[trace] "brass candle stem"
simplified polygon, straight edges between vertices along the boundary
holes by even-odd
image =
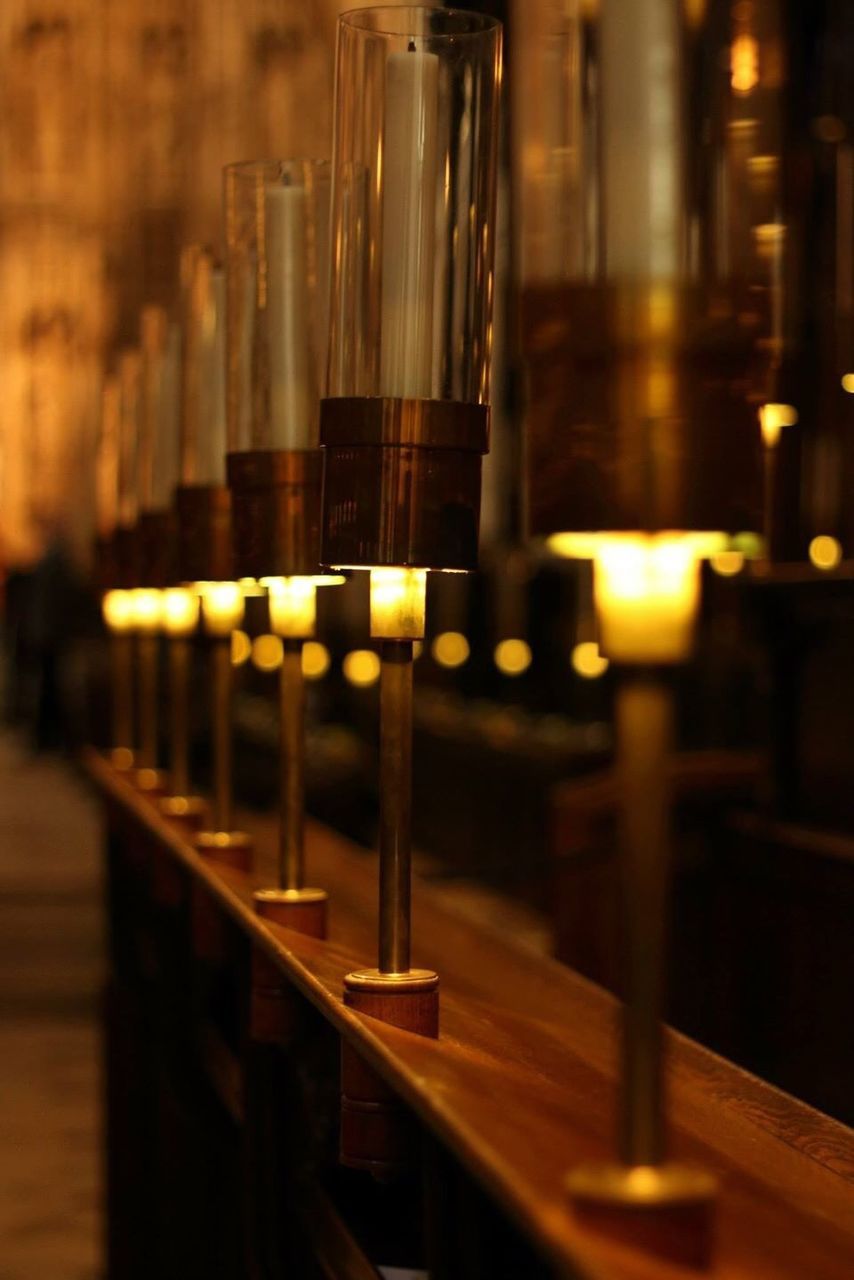
[[[114,633],[110,637],[112,732],[114,756],[124,766],[132,761],[133,728],[133,641],[131,635]]]
[[[401,974],[410,972],[411,820],[413,645],[409,640],[385,640],[381,647],[380,719],[380,807],[379,872],[380,915],[379,924],[379,971],[384,974]]]
[[[139,673],[139,762],[141,769],[152,769],[156,767],[158,738],[157,677],[158,641],[154,635],[140,635],[138,639]]]
[[[673,693],[662,670],[641,668],[624,671],[617,691],[615,711],[616,767],[621,799],[619,834],[623,902],[624,974],[618,1138],[618,1161],[580,1166],[569,1175],[568,1186],[578,1209],[593,1227],[689,1265],[705,1265],[711,1245],[711,1212],[716,1188],[714,1179],[702,1170],[667,1159],[664,1112],[662,1018],[664,1007],[667,900],[671,873],[670,808],[670,762],[674,732]]]
[[[765,557],[768,562],[773,561],[774,546],[777,470],[777,447],[766,443],[763,448],[764,493],[763,500],[763,532],[765,544]]]
[[[188,796],[190,789],[189,762],[189,680],[190,644],[185,637],[172,637],[169,642],[170,684],[170,722],[171,744],[170,777],[172,794],[179,796]]]
[[[233,819],[232,772],[233,765],[231,720],[233,689],[230,635],[216,637],[212,640],[211,661],[213,780],[213,830],[217,833],[231,832]]]
[[[625,957],[622,1057],[622,1089],[619,1144],[621,1158],[626,1165],[657,1165],[664,1157],[661,1020],[663,1015],[667,901],[671,861],[669,823],[670,801],[669,768],[673,738],[672,693],[662,676],[630,673],[623,676],[617,693],[615,713],[618,780],[622,802],[620,817],[620,847],[622,868]]]
[[[281,797],[279,871],[279,887],[288,890],[300,890],[304,884],[305,700],[304,679],[302,669],[302,639],[284,639],[283,644],[283,658],[280,670],[280,793]]]

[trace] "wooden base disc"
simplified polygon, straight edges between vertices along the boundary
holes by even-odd
[[[173,909],[180,907],[184,901],[186,893],[185,881],[180,869],[169,852],[160,846],[152,849],[150,864],[150,884],[152,897],[158,906]]]
[[[109,761],[113,768],[120,772],[126,773],[134,768],[134,753],[130,748],[124,747],[117,747],[110,750],[108,754]]]
[[[201,831],[195,836],[194,845],[199,853],[216,861],[240,870],[251,871],[252,861],[252,838],[246,833],[237,831],[225,832]]]
[[[416,1133],[410,1113],[384,1081],[360,1056],[346,1039],[342,1044],[341,1073],[342,1088],[339,1157],[343,1165],[368,1171],[381,1180],[396,1177],[412,1163],[417,1147]],[[437,1038],[439,1027],[439,979],[433,971],[415,970],[399,975],[385,975],[374,969],[349,973],[345,979],[344,1002],[348,1007],[419,1035]]]
[[[225,924],[220,910],[204,886],[200,882],[190,879],[190,934],[193,953],[197,959],[212,967],[219,967],[224,963],[226,948]]]
[[[152,796],[159,796],[165,794],[168,784],[167,775],[161,770],[154,768],[143,767],[136,769],[133,775],[134,782],[139,791]]]
[[[277,966],[263,951],[256,947],[252,951],[251,976],[250,1031],[252,1039],[259,1043],[286,1044],[295,1037],[299,1021],[299,999]]]
[[[323,890],[314,888],[288,889],[267,888],[254,892],[254,903],[257,914],[276,924],[319,939],[325,939],[327,935],[327,920],[328,894]]]
[[[200,829],[207,815],[208,807],[203,797],[192,795],[181,795],[167,794],[160,799],[159,806],[160,812],[171,821],[184,829],[195,832]]]
[[[439,978],[434,972],[427,970],[412,970],[404,974],[388,974],[372,969],[352,972],[345,977],[344,1003],[351,1008],[405,1030],[434,1038],[439,1034]]]
[[[703,1170],[671,1162],[655,1166],[628,1166],[616,1164],[586,1165],[574,1170],[567,1179],[567,1188],[573,1200],[576,1216],[585,1227],[672,1261],[699,1268],[708,1266],[711,1258],[715,1200],[717,1187],[715,1179]]]

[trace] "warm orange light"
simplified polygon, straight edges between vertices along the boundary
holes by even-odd
[[[597,552],[594,570],[594,595],[600,624],[602,651],[613,660],[631,663],[670,663],[684,660],[690,654],[699,599],[699,561],[689,540],[657,535],[604,540]]]
[[[211,636],[227,636],[240,625],[244,616],[245,607],[243,592],[237,582],[211,582],[200,584],[203,622],[205,630]]]
[[[231,661],[233,666],[241,666],[249,659],[251,652],[252,646],[250,638],[246,632],[238,629],[233,631],[231,637]]]
[[[841,383],[843,390],[850,394],[854,394],[854,373],[847,373],[841,378]]]
[[[612,661],[631,663],[670,663],[683,661],[690,653],[699,598],[699,559],[726,550],[727,540],[723,533],[668,532],[655,534],[585,533],[560,533],[549,538],[549,547],[560,555],[594,560],[594,595],[600,627],[600,649]]]
[[[367,687],[373,685],[379,679],[381,666],[379,656],[371,650],[353,650],[345,656],[342,666],[344,676],[349,683],[357,687]]]
[[[710,564],[713,571],[720,576],[731,577],[741,572],[745,562],[745,555],[740,551],[731,549],[718,552],[710,558]]]
[[[110,590],[104,596],[102,602],[102,615],[107,628],[116,633],[125,633],[131,631],[134,625],[134,608],[132,592],[124,590]]]
[[[779,441],[782,429],[788,426],[795,425],[798,421],[798,412],[794,406],[776,403],[766,403],[759,409],[759,418],[763,441],[767,448],[774,448]]]
[[[757,86],[759,79],[759,47],[756,38],[747,34],[740,34],[732,41],[730,61],[731,82],[734,92],[746,96]]]
[[[302,671],[306,679],[313,680],[320,680],[329,670],[331,660],[329,652],[325,645],[313,640],[305,643],[302,650]]]
[[[418,640],[424,637],[426,597],[426,570],[391,567],[378,567],[370,570],[370,595],[371,635],[376,639]]]
[[[601,654],[597,643],[592,641],[579,642],[573,649],[571,659],[573,668],[578,675],[586,679],[596,679],[604,675],[610,665],[608,659]]]
[[[437,635],[433,641],[431,648],[432,657],[437,664],[449,670],[463,666],[470,656],[470,647],[466,638],[461,632],[449,631]]]
[[[133,603],[133,616],[134,626],[137,631],[148,634],[156,632],[160,628],[162,613],[162,592],[152,588],[139,588],[132,591]]]
[[[294,576],[277,578],[268,580],[268,599],[271,628],[277,636],[294,639],[308,639],[314,635],[316,622],[316,586],[311,578]]]
[[[817,568],[824,571],[831,570],[838,566],[842,558],[842,547],[836,538],[826,535],[820,535],[812,539],[809,545],[809,557],[813,565]]]
[[[503,640],[495,647],[494,654],[495,663],[502,674],[511,677],[517,677],[523,674],[530,666],[532,659],[531,649],[527,642],[518,638],[508,638]]]
[[[162,594],[162,626],[167,635],[174,637],[185,637],[193,634],[198,624],[199,612],[199,599],[196,593],[187,588],[168,588]]]
[[[274,671],[281,666],[283,658],[283,645],[281,639],[276,635],[267,633],[259,636],[252,642],[251,651],[252,664],[260,671],[267,673]]]

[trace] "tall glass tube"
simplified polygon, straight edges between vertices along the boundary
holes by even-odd
[[[325,359],[327,334],[330,168],[328,162],[298,159],[229,165],[225,172],[225,205],[227,248],[228,334],[227,387],[229,452],[273,449],[303,450],[317,448],[321,369]]]
[[[225,478],[226,430],[225,403],[225,276],[220,262],[210,250],[195,246],[184,250],[182,264],[185,306],[182,364],[182,401],[180,475],[182,485],[223,485]]]
[[[340,567],[396,566],[467,570],[476,567],[482,454],[487,450],[501,32],[495,19],[456,10],[405,6],[354,10],[339,19],[333,180],[329,358],[321,434],[325,448],[323,562]]]
[[[786,236],[780,208],[781,106],[785,69],[778,0],[744,6],[716,0],[692,6],[677,0],[606,0],[594,6],[517,0],[513,55],[514,103],[513,155],[522,336],[526,354],[530,532],[549,535],[562,530],[741,530],[757,528],[761,465],[757,406],[770,399],[782,349],[782,267]]]
[[[417,6],[391,6],[352,11],[340,18],[336,93],[331,310],[327,396],[378,396],[484,403],[488,401],[498,103],[501,48],[500,23],[483,15]]]

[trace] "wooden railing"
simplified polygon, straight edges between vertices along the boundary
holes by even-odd
[[[198,856],[191,841],[101,757],[92,754],[87,766],[106,803],[111,941],[107,1010],[111,1280],[133,1277],[321,1277],[360,1280],[396,1266],[440,1280],[526,1280],[559,1275],[649,1280],[697,1273],[638,1248],[585,1231],[573,1214],[563,1180],[577,1162],[611,1155],[615,1096],[615,1003],[606,993],[557,963],[534,955],[456,915],[423,882],[414,885],[414,959],[441,974],[441,1031],[438,1040],[413,1035],[354,1012],[342,1000],[343,976],[374,959],[375,861],[319,825],[308,825],[311,878],[332,894],[329,940],[322,942],[272,926],[254,914],[251,891],[270,880],[276,842],[272,821],[243,816],[257,847],[252,876]],[[669,1111],[673,1153],[704,1166],[720,1177],[714,1249],[707,1273],[715,1277],[847,1280],[854,1272],[854,1133],[674,1033],[668,1036]],[[379,1123],[387,1125],[388,1159],[372,1173],[339,1166],[339,1050],[343,1037],[389,1091]]]

